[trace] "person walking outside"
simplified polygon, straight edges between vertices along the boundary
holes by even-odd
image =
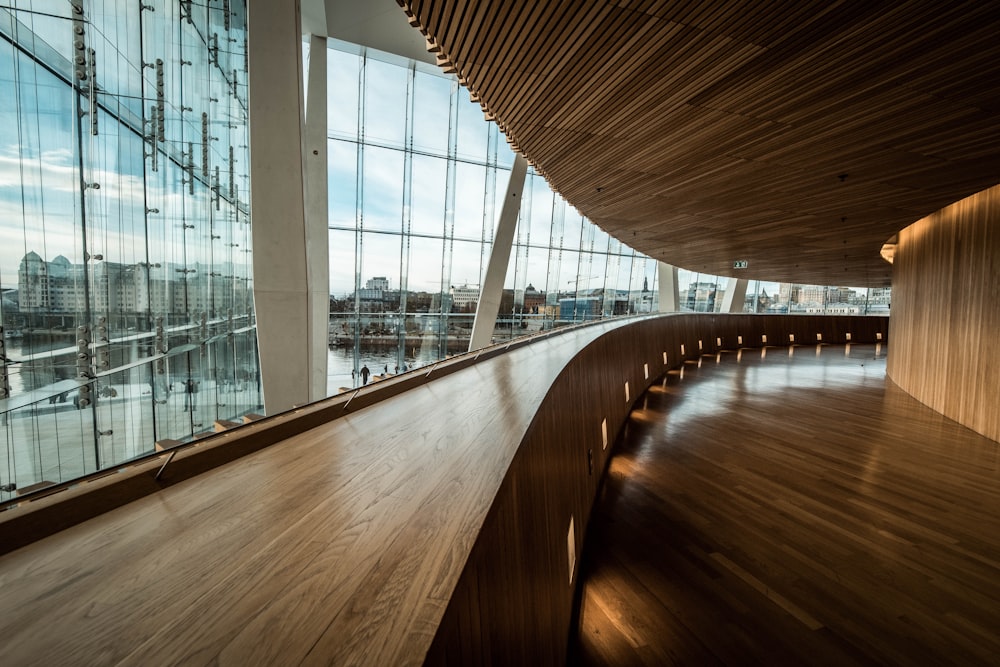
[[[366,364],[361,368],[360,372],[362,379],[364,385],[366,385],[369,379],[370,371]]]
[[[196,408],[194,395],[197,391],[197,383],[192,379],[188,379],[185,384],[186,398],[184,410],[185,412],[189,410],[193,412]]]

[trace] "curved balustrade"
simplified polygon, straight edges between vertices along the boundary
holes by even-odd
[[[829,342],[873,342],[887,335],[885,318],[685,314],[602,322],[520,345],[465,356],[441,367],[388,380],[365,390],[275,416],[137,464],[132,470],[84,483],[0,514],[0,542],[6,547],[25,528],[67,513],[81,519],[149,491],[147,496],[0,557],[0,601],[9,612],[0,621],[0,662],[51,661],[70,655],[123,663],[242,661],[295,664],[305,660],[362,664],[439,663],[454,660],[463,663],[563,663],[575,582],[575,561],[612,442],[635,400],[668,368],[720,350],[773,344]],[[164,456],[175,458],[156,481]]]

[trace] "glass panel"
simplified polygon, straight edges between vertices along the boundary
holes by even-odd
[[[458,85],[450,78],[418,71],[414,73],[413,92],[413,149],[429,152],[441,156],[447,156],[450,112],[450,104],[453,87]]]
[[[328,356],[327,392],[331,394],[336,393],[342,388],[349,388],[353,386],[351,373],[354,369],[353,350],[355,346],[354,336],[357,319],[355,315],[355,254],[356,232],[350,231],[331,230],[329,236],[330,278],[330,315],[329,332],[330,350]]]
[[[329,215],[328,224],[332,227],[344,227],[354,229],[359,211],[358,202],[357,163],[358,151],[357,144],[333,140],[328,142],[328,177],[329,181],[328,200]]]
[[[0,39],[0,212],[0,281],[6,356],[18,363],[0,362],[8,382],[0,399],[0,415],[7,426],[8,467],[0,472],[24,486],[44,480],[59,481],[150,452],[156,439],[190,437],[213,421],[260,409],[259,388],[247,392],[245,400],[229,403],[218,399],[219,378],[256,377],[258,365],[253,326],[246,97],[246,3],[230,1],[228,10],[196,4],[188,17],[182,4],[160,0],[131,4],[84,0],[82,17],[74,21],[69,2],[15,3],[13,31]],[[170,384],[191,377],[211,391],[210,410],[185,420],[174,418]],[[224,340],[242,340],[240,351]]]
[[[412,158],[413,162],[412,175],[413,185],[411,195],[411,233],[440,237],[444,236],[446,190],[447,180],[447,160],[440,158],[414,154]]]
[[[530,218],[528,224],[528,232],[525,242],[536,247],[547,247],[550,241],[552,221],[553,201],[554,195],[551,191],[542,177],[529,173],[525,189],[525,197],[531,197],[530,208]]]
[[[81,403],[81,396],[93,396],[92,385],[79,385],[71,381],[51,388],[57,392],[48,397],[18,405],[3,415],[0,441],[5,455],[0,458],[0,479],[5,484],[13,484],[15,488],[8,492],[0,491],[0,501],[14,497],[16,488],[22,489],[41,482],[57,483],[70,480],[97,470],[97,449],[94,438],[94,411]]]
[[[375,143],[403,148],[406,123],[406,107],[401,103],[401,93],[405,93],[410,71],[406,68],[378,60],[368,56],[364,63],[364,128],[365,138]]]
[[[153,404],[151,400],[152,388],[144,375],[148,376],[149,369],[148,365],[138,365],[126,370],[99,378],[96,384],[96,402],[97,436],[101,455],[100,467],[108,467],[154,451]]]
[[[600,317],[610,317],[619,313],[619,301],[617,291],[617,283],[620,261],[621,244],[617,239],[609,238],[608,253],[605,258],[603,287],[600,296],[601,305],[599,307]]]
[[[562,247],[570,249],[577,250],[581,248],[582,236],[584,225],[591,226],[593,225],[585,220],[574,208],[567,206],[565,213],[562,241]]]
[[[487,184],[487,168],[482,165],[460,162],[456,166],[455,219],[455,238],[469,240],[482,241],[484,234],[488,239],[492,234],[492,215],[488,218],[483,214],[486,210]]]
[[[332,136],[343,137],[354,139],[357,135],[358,125],[359,75],[361,67],[361,59],[359,55],[331,48],[327,50],[328,57],[327,66],[328,105],[327,106],[329,131]],[[337,181],[331,177],[332,183]]]
[[[444,357],[445,353],[442,322],[441,264],[443,253],[443,239],[412,238],[410,242],[408,285],[406,312],[407,350],[410,358],[420,367]]]
[[[484,121],[483,113],[478,104],[470,103],[467,91],[463,90],[458,91],[458,124],[457,157],[465,159],[482,161],[486,158],[491,124]]]
[[[693,312],[695,307],[697,288],[697,273],[692,272],[679,268],[677,272],[677,284],[679,293],[678,308],[680,311]]]
[[[364,230],[373,230],[402,232],[403,200],[403,161],[404,155],[402,151],[369,146],[364,149],[363,163],[364,167],[363,201],[362,205]]]

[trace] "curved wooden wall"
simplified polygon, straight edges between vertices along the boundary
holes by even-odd
[[[927,406],[994,440],[1000,440],[1000,410],[997,406],[1000,383],[1000,349],[997,345],[1000,329],[1000,185],[956,203],[900,231],[894,255],[891,318],[894,338],[887,362],[887,374],[899,386]]]
[[[542,400],[488,514],[442,620],[425,664],[439,665],[496,664],[565,665],[576,575],[571,579],[568,536],[571,517],[574,525],[574,550],[579,555],[592,505],[615,439],[637,398],[667,370],[719,350],[762,346],[762,335],[769,345],[787,345],[792,334],[796,343],[815,344],[820,333],[824,342],[856,342],[887,340],[887,317],[855,317],[730,315],[676,315],[640,321],[608,332],[579,352],[560,374]],[[603,447],[602,420],[607,419],[608,448]]]

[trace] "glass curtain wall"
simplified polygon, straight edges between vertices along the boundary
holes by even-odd
[[[841,286],[829,286],[759,281],[749,281],[744,308],[745,312],[771,313],[888,316],[891,298],[891,287],[872,288]]]
[[[872,288],[841,286],[824,286],[749,280],[742,311],[749,313],[850,315],[888,315],[891,296],[891,287]],[[679,308],[682,312],[720,312],[727,288],[734,279],[678,269]]]
[[[329,146],[330,349],[328,389],[331,394],[382,376],[421,367],[467,349],[494,232],[514,157],[496,126],[486,120],[454,78],[431,66],[333,40],[328,50]],[[656,263],[610,238],[552,193],[543,179],[529,170],[494,337],[496,342],[571,322],[655,310]]]
[[[0,9],[0,279],[3,336],[0,360],[0,501],[36,484],[64,481],[153,451],[156,440],[187,440],[211,429],[215,419],[231,419],[262,408],[252,298],[247,111],[246,6],[239,0],[118,2],[114,0],[15,0]]]

